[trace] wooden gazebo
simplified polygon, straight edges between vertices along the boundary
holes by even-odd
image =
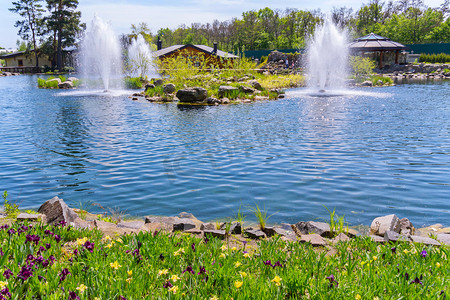
[[[350,51],[355,52],[380,52],[379,65],[380,70],[383,66],[383,53],[387,51],[395,51],[395,63],[398,64],[400,51],[408,48],[404,45],[393,41],[388,38],[383,37],[375,34],[371,32],[369,35],[355,39],[349,46]]]

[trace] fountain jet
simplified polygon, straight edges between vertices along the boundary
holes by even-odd
[[[345,83],[348,72],[347,65],[348,57],[347,34],[345,30],[340,30],[331,20],[327,19],[324,24],[316,29],[314,35],[310,41],[307,50],[307,59],[308,57],[307,72],[308,78],[307,85],[310,90],[314,90],[320,93],[325,93],[331,90],[339,90],[345,88]]]
[[[141,34],[139,34],[136,39],[133,39],[130,46],[128,48],[128,64],[132,72],[133,76],[138,76],[143,78],[155,72],[152,66],[152,52],[148,44],[145,40]]]

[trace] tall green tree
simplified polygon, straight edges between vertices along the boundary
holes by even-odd
[[[31,44],[34,51],[36,67],[39,67],[38,57],[39,57],[38,51],[38,47],[37,43],[39,35],[42,33],[40,29],[42,25],[44,9],[42,7],[41,0],[19,0],[12,3],[13,7],[9,9],[12,12],[17,13],[23,18],[15,22],[15,27],[19,28],[19,36],[30,45]]]
[[[78,0],[46,0],[48,11],[49,9],[50,15],[45,19],[50,38],[52,41],[51,54],[54,63],[56,56],[56,65],[59,71],[63,69],[63,48],[75,45],[77,40],[85,29],[86,25],[80,21],[81,16],[81,12],[77,11],[78,4]]]

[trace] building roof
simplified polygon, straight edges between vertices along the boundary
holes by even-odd
[[[12,53],[1,55],[0,54],[0,58],[3,59],[15,57],[20,56],[25,54],[25,51],[20,51]]]
[[[369,35],[356,39],[351,43],[349,45],[349,49],[355,51],[381,51],[385,50],[387,51],[400,50],[404,50],[408,48],[404,45],[393,41],[388,38],[377,35],[371,32]]]
[[[168,55],[173,53],[177,51],[180,51],[189,47],[191,47],[208,54],[215,55],[225,58],[239,58],[239,57],[230,53],[219,50],[218,49],[216,54],[214,51],[214,48],[208,46],[202,45],[196,45],[189,44],[185,45],[175,45],[153,52],[154,57],[159,57]]]

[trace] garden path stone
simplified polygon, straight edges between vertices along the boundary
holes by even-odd
[[[323,238],[323,237],[318,234],[314,234],[306,234],[302,235],[299,242],[302,243],[309,243],[313,246],[315,247],[322,246],[326,246],[327,244],[327,243]]]
[[[247,236],[253,239],[257,239],[266,238],[266,234],[262,231],[258,229],[254,230],[255,229],[248,229],[244,230],[244,232]]]
[[[41,214],[35,214],[21,213],[17,216],[17,220],[27,220],[33,222],[39,221],[40,218],[45,224],[45,215]]]
[[[439,246],[441,245],[438,241],[428,237],[425,237],[413,235],[410,237],[413,242],[422,244],[427,245]]]
[[[410,240],[408,236],[403,234],[400,234],[396,232],[392,231],[386,231],[384,238],[386,241],[397,242],[409,242]]]
[[[57,224],[64,221],[70,224],[79,216],[70,208],[67,205],[63,200],[56,196],[42,204],[38,210],[38,212],[46,216],[46,220],[48,224]]]
[[[205,237],[206,236],[210,235],[210,236],[219,238],[223,239],[226,237],[226,233],[225,230],[204,230],[203,232]]]
[[[370,228],[370,232],[371,234],[380,236],[384,237],[386,231],[393,231],[399,233],[400,231],[400,224],[399,219],[396,215],[392,214],[391,215],[381,216],[383,217],[378,217],[373,220],[371,225]]]
[[[450,234],[449,234],[442,233],[437,235],[437,239],[441,244],[450,245]]]
[[[309,221],[307,222],[300,221],[302,222],[299,222],[294,225],[301,234],[302,235],[313,234],[317,234],[323,237],[327,237],[331,238],[331,235],[329,223]]]

